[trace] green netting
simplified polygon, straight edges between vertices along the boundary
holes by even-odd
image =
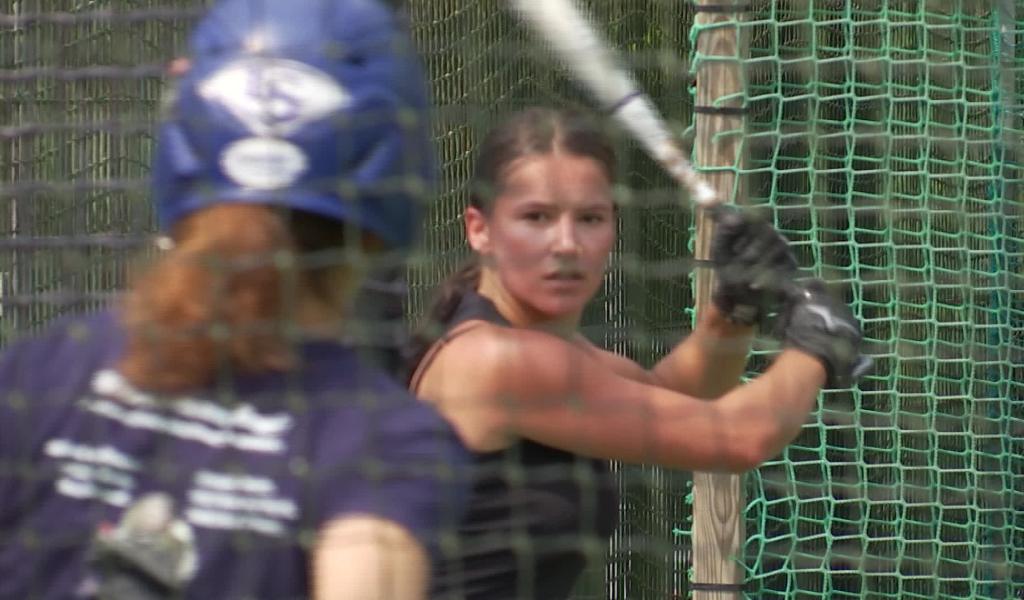
[[[780,459],[747,476],[746,592],[750,598],[1008,598],[1024,596],[1024,118],[1024,4],[1019,0],[755,0],[738,28],[746,45],[734,59],[745,76],[747,113],[739,203],[761,206],[796,245],[804,270],[845,285],[847,297],[864,324],[877,359],[875,372],[856,392],[825,394],[814,420]],[[140,236],[153,230],[145,188],[152,131],[162,89],[160,67],[179,51],[198,0],[4,0],[0,15],[42,15],[0,28],[0,283],[4,299],[0,330],[4,338],[33,329],[60,312],[91,308],[124,283],[124,268]],[[428,224],[424,246],[410,272],[412,314],[420,312],[426,292],[466,254],[459,219],[474,150],[485,131],[509,110],[530,104],[585,104],[585,98],[560,69],[516,24],[498,0],[412,0],[406,4],[432,77],[437,101],[437,140],[445,170],[444,186]],[[623,141],[622,234],[607,285],[588,313],[586,333],[603,345],[650,364],[690,327],[693,289],[680,260],[692,249],[692,214],[673,204],[680,195],[652,163]],[[686,595],[691,509],[687,475],[651,467],[621,467],[622,514],[604,565],[596,566],[579,589],[579,598],[665,598]],[[692,124],[691,74],[708,58],[694,55],[693,7],[674,0],[592,0],[587,4],[680,134]],[[118,10],[119,18],[75,18],[96,10]],[[762,343],[752,366],[763,367],[770,344]]]
[[[874,375],[853,392],[824,394],[817,418],[781,458],[747,477],[747,541],[744,551],[750,597],[1007,598],[1024,591],[1024,566],[1021,562],[1022,485],[1021,428],[1024,412],[1021,361],[1024,171],[1024,34],[1024,11],[1020,2],[861,1],[853,2],[756,2],[740,33],[750,41],[742,60],[749,113],[745,146],[747,162],[738,171],[749,194],[737,201],[767,206],[776,223],[800,248],[802,265],[832,281],[843,283],[878,358]],[[694,69],[707,58],[694,55]]]
[[[181,48],[189,23],[189,7],[200,6],[201,2],[85,2],[39,0],[3,1],[4,17],[34,17],[0,26],[0,165],[0,228],[6,237],[0,262],[0,278],[5,302],[0,327],[3,337],[33,329],[58,314],[97,305],[107,292],[124,285],[125,263],[135,250],[136,235],[153,230],[146,185],[153,124],[161,98],[164,66]],[[124,13],[118,18],[85,18],[92,11],[118,11]],[[95,233],[108,237],[100,243],[86,238]]]

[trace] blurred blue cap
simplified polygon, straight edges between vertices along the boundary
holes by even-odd
[[[436,180],[426,78],[404,25],[380,0],[223,0],[195,27],[190,44],[191,65],[168,100],[160,126],[153,167],[154,196],[160,228],[167,232],[181,219],[208,206],[226,203],[257,203],[310,212],[368,230],[393,247],[406,248],[416,239],[423,212]]]

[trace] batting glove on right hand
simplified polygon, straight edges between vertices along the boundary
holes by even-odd
[[[827,374],[826,389],[848,388],[869,371],[872,363],[871,359],[861,353],[863,334],[859,323],[847,305],[829,294],[821,280],[813,280],[801,287],[794,287],[789,293],[786,305],[776,323],[776,333],[786,347],[795,348],[817,357],[825,366]]]

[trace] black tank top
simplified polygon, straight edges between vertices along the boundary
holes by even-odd
[[[436,566],[431,597],[438,600],[562,600],[568,598],[588,559],[603,558],[618,517],[617,485],[606,461],[593,460],[527,440],[520,440],[505,450],[475,454],[473,490],[467,514],[459,528],[456,548]],[[472,291],[465,296],[446,328],[448,332],[434,348],[439,347],[468,328],[451,331],[461,323],[478,320],[505,326],[509,325],[489,300]],[[434,357],[431,351],[421,362],[412,383],[414,392],[419,383],[418,376]]]

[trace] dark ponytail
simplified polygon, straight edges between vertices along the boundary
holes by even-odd
[[[474,259],[470,259],[444,280],[436,290],[423,320],[412,335],[406,355],[406,366],[405,377],[407,384],[431,346],[441,337],[454,316],[459,305],[466,294],[475,290],[480,283],[481,269],[479,262]]]

